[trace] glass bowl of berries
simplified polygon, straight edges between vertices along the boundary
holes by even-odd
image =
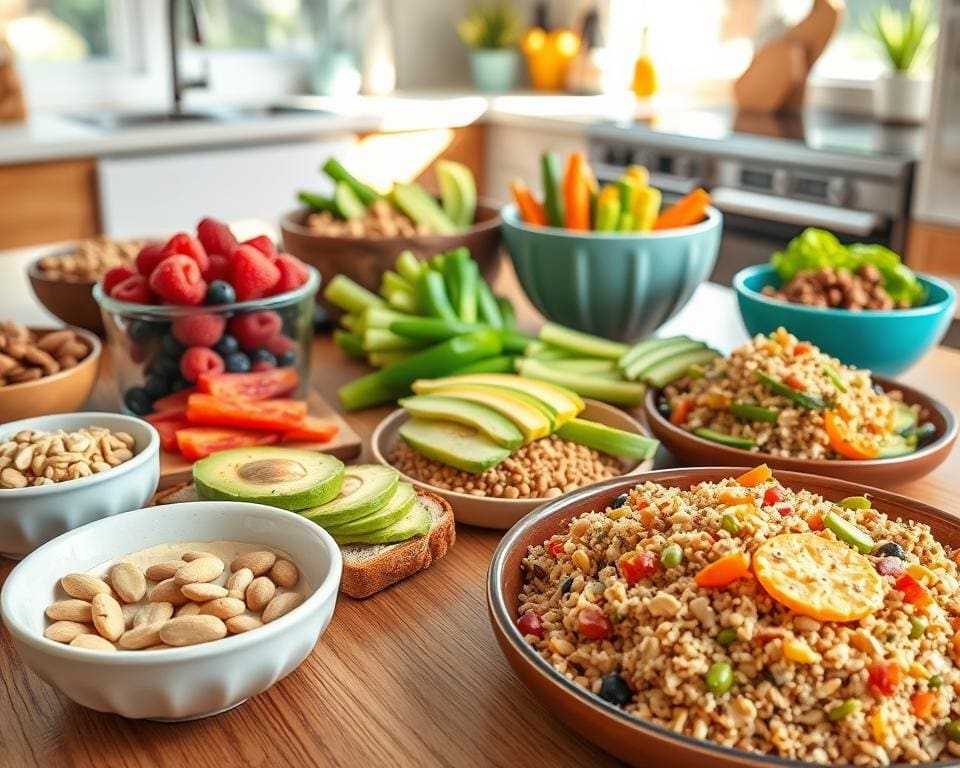
[[[93,289],[102,313],[112,364],[125,412],[140,415],[185,409],[187,396],[205,374],[258,372],[289,367],[296,373],[297,390],[290,395],[305,398],[308,384],[315,298],[321,281],[318,271],[291,255],[278,252],[272,240],[262,235],[239,243],[227,225],[209,218],[199,222],[196,236],[178,232],[165,243],[151,242],[142,247],[133,265],[114,267]]]

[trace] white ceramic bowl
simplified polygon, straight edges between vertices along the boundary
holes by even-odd
[[[545,498],[517,499],[482,497],[445,490],[413,478],[401,472],[401,479],[445,498],[453,509],[456,522],[490,529],[507,530],[527,514],[552,499]],[[404,410],[398,409],[387,416],[377,426],[371,438],[371,448],[376,461],[387,466],[393,466],[387,459],[399,439],[399,428],[410,418]],[[647,431],[628,413],[616,407],[591,399],[584,399],[586,407],[580,417],[630,432],[647,435]],[[622,476],[632,475],[651,470],[654,464],[653,458],[643,461],[622,459]]]
[[[82,706],[127,717],[166,720],[194,719],[222,712],[262,692],[297,668],[308,656],[333,616],[342,568],[340,549],[322,528],[294,513],[262,505],[236,502],[190,502],[136,510],[73,530],[39,548],[14,568],[0,593],[0,613],[25,664],[36,674]],[[55,599],[57,581],[66,573],[86,571],[108,561],[162,543],[236,540],[286,552],[295,562],[312,593],[292,612],[256,630],[200,645],[153,651],[121,651],[109,653],[73,647],[45,639],[45,607]]]
[[[0,555],[14,559],[19,559],[44,543],[68,531],[96,520],[144,506],[156,490],[159,478],[159,435],[152,425],[138,418],[112,413],[80,412],[31,418],[0,425],[0,444],[26,429],[49,431],[64,430],[68,432],[91,426],[103,426],[114,432],[126,432],[135,439],[135,454],[132,459],[102,473],[49,485],[16,489],[0,489]]]

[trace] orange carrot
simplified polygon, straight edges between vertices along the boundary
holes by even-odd
[[[696,574],[694,579],[698,587],[724,587],[750,573],[750,559],[749,554],[739,551],[734,551],[707,565]]]
[[[537,201],[527,187],[519,180],[515,180],[511,182],[510,187],[522,219],[525,223],[540,226],[547,226],[547,221],[546,213],[542,204]]]
[[[927,720],[933,715],[933,709],[936,699],[936,694],[932,691],[929,690],[916,693],[910,698],[915,716],[920,720]]]
[[[689,226],[699,223],[706,217],[706,212],[710,202],[709,194],[701,188],[697,188],[669,208],[660,213],[654,225],[654,230],[668,229]]]
[[[726,506],[734,506],[753,502],[754,498],[750,493],[738,488],[724,488],[719,492],[718,497],[719,502]]]
[[[588,231],[590,227],[591,194],[590,183],[591,176],[584,153],[575,152],[570,155],[563,181],[565,225],[568,229],[580,231]]]
[[[772,478],[772,472],[766,464],[762,464],[737,477],[735,482],[742,487],[755,487]]]
[[[694,402],[693,398],[688,397],[679,399],[671,411],[670,418],[671,423],[677,426],[682,426],[686,421],[694,406]]]

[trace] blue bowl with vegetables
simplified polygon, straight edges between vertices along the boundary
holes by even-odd
[[[743,321],[750,335],[767,334],[782,326],[800,338],[808,340],[844,363],[892,377],[911,367],[942,339],[955,315],[956,291],[947,283],[932,277],[916,275],[902,263],[899,256],[883,246],[872,244],[842,245],[831,233],[810,228],[789,243],[783,252],[774,254],[770,263],[741,270],[733,280]],[[817,306],[803,301],[841,305]],[[899,308],[874,309],[876,305]]]
[[[674,229],[638,232],[572,231],[563,228],[529,225],[522,221],[514,204],[502,208],[502,237],[524,291],[534,305],[546,318],[562,325],[610,339],[632,341],[649,335],[683,308],[695,290],[711,273],[719,251],[723,215],[713,207],[707,208],[707,218],[698,224]]]

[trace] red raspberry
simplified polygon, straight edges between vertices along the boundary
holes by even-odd
[[[147,243],[140,250],[136,258],[136,263],[137,271],[146,278],[149,278],[155,268],[167,255],[164,251],[164,244],[160,243]]]
[[[275,363],[268,360],[258,360],[253,362],[251,366],[251,371],[256,372],[260,372],[274,369],[276,367]]]
[[[173,255],[184,255],[189,257],[195,261],[200,270],[201,274],[207,271],[209,267],[209,259],[205,250],[200,241],[186,233],[177,233],[170,238],[163,248],[164,255],[168,256]]]
[[[262,348],[267,349],[270,353],[279,358],[285,353],[296,350],[298,345],[296,341],[284,335],[280,334],[275,336],[263,343]]]
[[[202,274],[207,283],[211,283],[216,280],[229,282],[230,278],[230,265],[229,256],[222,254],[215,253],[208,256],[209,264],[207,271]]]
[[[229,256],[237,246],[238,242],[228,226],[224,223],[211,218],[203,218],[197,226],[197,232],[198,238],[208,255],[216,254]]]
[[[231,259],[231,282],[235,290],[238,302],[259,298],[268,295],[280,279],[280,269],[268,258],[255,248],[247,245],[240,245],[233,253]]]
[[[308,271],[306,265],[300,260],[290,254],[282,253],[277,256],[274,263],[280,271],[280,279],[271,291],[271,295],[279,294],[294,290],[305,284],[308,279]]]
[[[113,286],[109,293],[110,297],[119,301],[137,304],[151,304],[151,298],[150,289],[146,279],[142,275],[136,274],[130,276]]]
[[[265,235],[259,235],[244,241],[242,244],[253,247],[272,260],[276,258],[278,254],[276,247],[272,240]]]
[[[127,265],[122,265],[111,268],[103,275],[102,282],[102,288],[107,295],[111,295],[112,288],[129,277],[138,274],[134,267]]]
[[[171,331],[173,336],[184,345],[189,347],[198,346],[212,346],[218,342],[222,336],[227,322],[223,316],[214,314],[205,314],[203,315],[189,315],[175,318],[172,323]]]
[[[209,348],[196,346],[188,348],[183,354],[180,360],[180,371],[184,378],[191,383],[196,382],[200,374],[219,374],[225,370],[223,359],[215,352]]]
[[[204,299],[207,285],[201,276],[197,262],[185,255],[174,255],[166,258],[156,267],[150,276],[149,284],[153,291],[166,303],[181,305],[199,305]]]
[[[282,327],[282,320],[276,312],[267,310],[249,313],[236,316],[230,321],[230,332],[237,340],[242,349],[249,351],[261,348],[268,348],[272,339],[280,334]]]

